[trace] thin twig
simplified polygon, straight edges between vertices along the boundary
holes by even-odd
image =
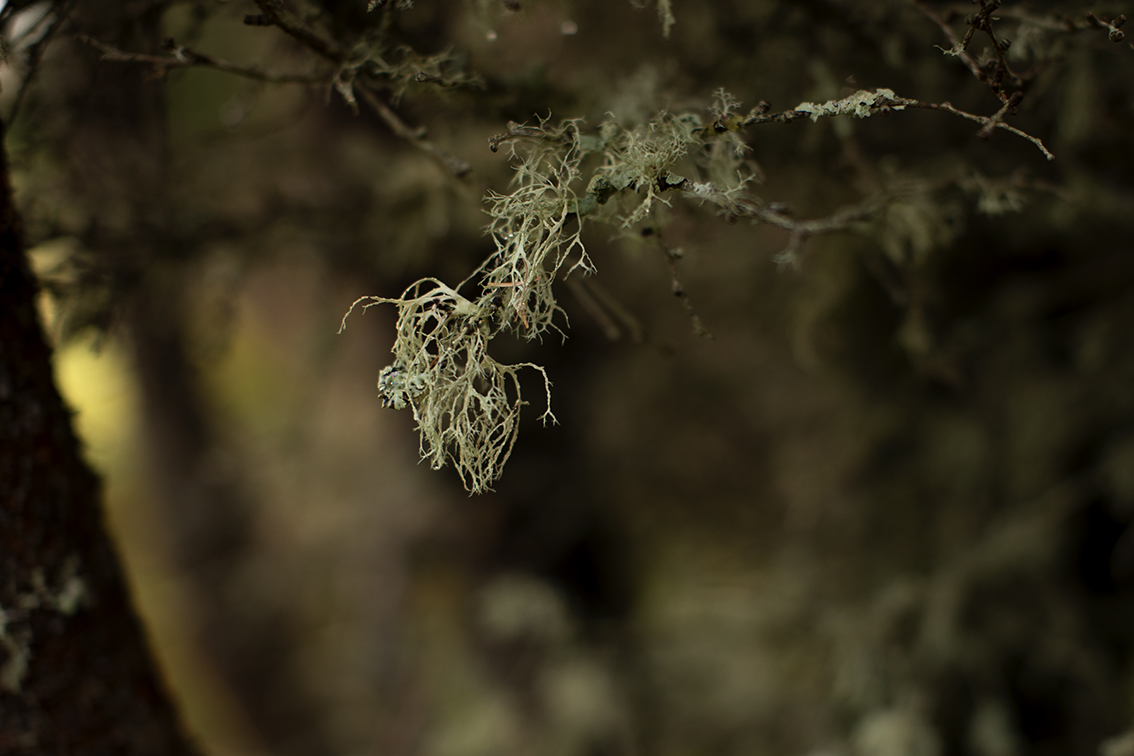
[[[991,15],[1001,4],[1003,0],[979,0],[981,7],[979,11],[966,19],[969,27],[964,38],[961,42],[961,48],[967,50],[973,36],[978,29],[987,31],[990,27],[991,19]]]
[[[692,301],[681,282],[678,271],[678,262],[682,256],[680,250],[670,247],[659,231],[655,229],[652,234],[659,249],[664,255],[671,278],[671,293],[681,301],[690,319],[695,335],[709,339],[714,340],[712,333],[708,331],[700,317],[693,306]]]
[[[919,10],[939,27],[951,43],[949,53],[961,59],[973,75],[980,81],[984,82],[986,78],[984,73],[980,66],[966,50],[949,25],[932,9],[919,0],[907,0],[911,5]]]
[[[1022,7],[1006,7],[1002,5],[995,9],[996,17],[1028,23],[1046,31],[1070,34],[1097,29],[1105,30],[1111,42],[1120,42],[1125,36],[1121,33],[1115,34],[1125,22],[1125,17],[1121,15],[1109,21],[1086,10],[1083,20],[1076,20],[1066,13],[1054,12],[1046,14],[1038,14]],[[920,0],[905,0],[939,24],[948,36],[952,36],[952,31],[947,29],[937,10],[930,9]],[[968,9],[965,4],[956,3],[940,9],[949,13],[964,16]]]
[[[1002,118],[1005,112],[1010,112],[1018,101],[1011,97],[1007,104],[1008,109],[991,117],[977,115],[957,109],[948,102],[940,103],[927,103],[909,97],[877,97],[868,107],[871,114],[907,108],[913,108],[944,111],[981,124],[984,130],[1002,129],[1032,142],[1049,161],[1054,160],[1054,156],[1039,139],[1003,122]],[[737,124],[737,129],[771,122],[788,123],[805,118],[817,118],[814,111],[793,109],[776,113],[752,115]]]
[[[538,141],[556,141],[568,144],[572,139],[571,133],[565,131],[560,133],[550,132],[541,127],[533,127],[511,122],[508,131],[494,135],[488,139],[491,152],[497,152],[502,144],[528,139]]]
[[[139,63],[152,65],[157,76],[161,78],[170,70],[198,67],[210,68],[252,79],[270,83],[291,83],[314,84],[323,83],[328,79],[327,75],[301,74],[288,74],[269,71],[254,65],[240,65],[180,46],[172,47],[169,54],[162,56],[128,52],[87,36],[78,36],[78,40],[102,52],[101,59],[108,62]]]
[[[583,285],[599,304],[615,318],[623,324],[629,332],[630,340],[634,343],[643,343],[645,336],[644,329],[640,321],[615,297],[593,277],[582,277],[575,276],[565,279],[569,281],[579,280],[583,282]]]
[[[898,195],[890,191],[869,196],[856,204],[840,208],[829,216],[806,220],[795,220],[781,207],[762,205],[748,201],[740,203],[741,214],[788,231],[789,235],[788,243],[773,259],[776,264],[798,266],[805,244],[811,237],[845,230],[855,223],[871,220],[878,216]]]
[[[1093,12],[1087,12],[1086,15],[1090,26],[1107,30],[1109,42],[1119,43],[1124,39],[1125,35],[1119,28],[1124,25],[1126,19],[1125,15],[1120,15],[1110,21],[1097,17]]]
[[[854,224],[875,219],[892,203],[909,194],[909,188],[880,190],[852,205],[844,206],[827,216],[805,220],[797,220],[789,207],[778,203],[768,204],[758,198],[734,196],[711,185],[684,179],[676,184],[670,184],[666,188],[677,189],[687,198],[717,205],[729,219],[748,218],[788,231],[788,244],[772,259],[779,264],[797,266],[807,241],[812,237],[846,230]]]
[[[853,223],[872,219],[895,197],[891,193],[870,196],[856,204],[840,208],[829,216],[807,220],[795,220],[784,208],[774,205],[770,206],[747,202],[740,204],[745,209],[742,214],[788,231],[794,236],[804,238],[844,230]]]
[[[564,282],[567,287],[575,296],[583,308],[598,325],[607,339],[612,342],[616,342],[622,338],[622,330],[611,315],[601,306],[588,289],[585,278],[578,276],[566,278]]]
[[[173,46],[168,55],[160,56],[128,52],[89,37],[78,37],[81,41],[99,50],[103,60],[127,63],[140,63],[152,65],[159,77],[173,69],[196,67],[206,67],[253,79],[271,83],[325,84],[329,81],[351,102],[356,91],[397,137],[403,139],[433,158],[447,171],[457,178],[465,178],[473,170],[468,162],[441,149],[428,139],[427,130],[423,127],[412,127],[399,117],[372,89],[368,82],[352,78],[349,82],[343,82],[339,76],[290,74],[271,72],[254,65],[240,65],[180,46]],[[256,0],[266,19],[325,58],[341,66],[346,56],[336,44],[323,38],[277,0]]]
[[[361,86],[358,91],[361,97],[387,125],[395,135],[405,140],[435,159],[450,173],[457,178],[463,178],[471,174],[472,168],[468,162],[441,149],[428,139],[428,131],[422,126],[414,128],[405,123],[400,117],[367,86]]]
[[[995,93],[1006,103],[1010,97],[1000,85],[999,76],[1006,74],[1011,76],[1013,85],[1018,88],[1023,85],[1023,81],[1019,75],[1013,72],[1007,61],[1005,53],[1010,44],[1009,40],[1001,41],[997,36],[992,24],[991,12],[1000,5],[1000,0],[995,0],[981,10],[971,22],[970,30],[978,28],[984,31],[991,41],[997,60],[999,68],[993,82]]]
[[[427,130],[423,127],[412,128],[404,121],[364,83],[359,89],[362,98],[388,126],[395,135],[405,140],[435,159],[454,177],[463,178],[469,175],[472,169],[469,163],[440,149],[427,138]],[[285,8],[281,0],[254,0],[266,19],[317,53],[342,67],[347,59],[347,53],[336,43],[327,39],[312,29],[298,16]],[[334,81],[335,86],[349,103],[353,99],[354,84],[358,83],[353,74],[348,81],[341,78],[344,72],[341,68]]]
[[[271,25],[279,26],[283,31],[324,57],[338,64],[342,64],[346,57],[346,52],[334,41],[326,39],[307,25],[302,18],[286,8],[281,0],[254,0]]]
[[[1049,151],[1040,139],[1029,134],[1000,120],[989,117],[976,115],[957,109],[948,102],[938,103],[927,103],[915,100],[906,100],[904,97],[900,103],[910,107],[924,109],[944,111],[981,124],[987,129],[996,128],[1002,129],[1029,141],[1035,145],[1050,162],[1056,157]]]

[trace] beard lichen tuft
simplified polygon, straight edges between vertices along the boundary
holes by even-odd
[[[504,330],[528,340],[540,339],[550,330],[562,333],[555,320],[562,314],[552,287],[556,277],[595,272],[581,237],[587,217],[627,227],[650,215],[654,201],[667,202],[659,193],[686,183],[669,170],[699,142],[700,119],[690,114],[674,116],[664,113],[637,129],[624,129],[609,121],[596,134],[583,134],[578,119],[551,125],[545,119],[533,126],[514,124],[490,142],[493,150],[508,144],[514,171],[509,193],[487,195],[488,233],[496,249],[474,273],[481,293],[471,300],[436,278],[421,279],[397,298],[364,297],[353,303],[342,324],[357,305],[395,304],[398,314],[393,362],[382,371],[377,384],[384,406],[412,409],[420,435],[420,453],[435,469],[451,462],[472,494],[484,491],[499,477],[515,443],[523,401],[519,372],[524,368],[536,369],[543,379],[547,405],[542,421],[556,421],[550,409],[550,382],[543,368],[533,363],[501,364],[488,355],[488,344]],[[644,195],[637,200],[604,207],[608,200],[626,190]],[[583,164],[592,157],[591,182],[583,182]],[[632,205],[625,214],[616,205]]]
[[[547,404],[541,420],[556,422],[550,408],[550,382],[543,368],[532,363],[501,364],[488,355],[488,343],[501,327],[500,309],[489,294],[474,303],[437,279],[427,278],[414,284],[398,298],[364,297],[355,301],[344,317],[342,327],[355,307],[362,303],[363,309],[380,304],[393,304],[398,308],[397,335],[392,351],[395,360],[380,375],[378,386],[384,406],[411,408],[420,434],[419,451],[435,470],[451,462],[470,494],[487,491],[500,476],[516,442],[523,399],[519,373],[524,367],[538,371],[543,378]]]

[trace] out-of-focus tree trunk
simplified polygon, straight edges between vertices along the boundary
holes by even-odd
[[[54,384],[50,355],[35,307],[37,287],[24,251],[4,154],[0,153],[0,753],[105,754],[190,754],[195,752],[180,732],[176,717],[152,663],[142,629],[132,609],[119,564],[102,522],[99,481],[82,459],[70,416]]]
[[[100,252],[108,257],[125,252],[132,267],[121,293],[121,326],[133,353],[148,466],[152,470],[156,511],[162,515],[170,541],[169,560],[183,570],[188,589],[198,597],[191,634],[212,667],[268,747],[290,753],[321,753],[327,750],[318,732],[302,738],[295,735],[295,713],[311,705],[280,662],[290,643],[290,628],[273,616],[251,624],[236,619],[246,607],[247,597],[232,589],[249,548],[251,503],[241,490],[237,476],[217,472],[217,444],[185,334],[190,263],[202,248],[197,227],[179,216],[176,201],[177,167],[171,161],[164,90],[144,66],[111,67],[92,58],[73,94],[72,106],[86,115],[70,132],[70,143],[82,159],[74,162],[72,179],[104,199],[99,215],[111,216],[116,210],[130,220],[107,232]],[[100,0],[74,15],[76,25],[94,38],[125,50],[161,54],[164,7],[157,3],[143,12],[112,0]]]

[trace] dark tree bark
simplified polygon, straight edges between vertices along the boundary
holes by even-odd
[[[50,355],[36,309],[37,286],[24,250],[4,153],[0,150],[0,753],[101,754],[194,754],[183,734],[154,666],[102,519],[100,482],[81,457],[70,416],[54,384]]]

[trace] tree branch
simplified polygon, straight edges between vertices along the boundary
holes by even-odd
[[[405,123],[399,116],[368,87],[364,86],[358,90],[361,97],[387,125],[395,135],[407,141],[436,160],[456,178],[463,178],[471,174],[472,168],[468,162],[441,149],[428,139],[428,130],[423,126],[414,128]]]
[[[473,170],[468,162],[441,149],[428,139],[428,131],[423,127],[412,127],[403,120],[373,90],[368,81],[343,80],[341,70],[336,74],[288,74],[269,71],[254,65],[240,65],[167,41],[168,55],[158,56],[125,51],[87,36],[79,36],[78,40],[100,51],[104,61],[153,65],[156,77],[161,78],[171,70],[195,67],[211,68],[247,78],[272,83],[330,84],[352,105],[356,91],[394,134],[426,153],[456,178],[465,178]],[[324,39],[274,0],[257,0],[267,19],[330,61],[341,65],[345,57],[338,46]]]
[[[981,124],[983,129],[977,134],[986,139],[994,129],[1002,129],[1032,142],[1050,162],[1055,157],[1039,139],[1003,122],[1004,115],[1013,112],[1019,101],[1019,93],[1014,94],[994,116],[981,116],[957,109],[948,102],[933,103],[897,96],[891,90],[879,89],[875,93],[859,92],[844,99],[821,104],[803,103],[794,109],[770,114],[759,112],[759,107],[734,127],[740,128],[772,122],[789,123],[808,116],[815,122],[820,117],[852,114],[863,117],[877,113],[913,108],[944,111]]]
[[[198,67],[210,68],[252,79],[269,83],[291,83],[314,84],[327,82],[327,75],[304,74],[288,74],[269,71],[254,65],[240,65],[181,46],[175,45],[171,39],[167,41],[168,55],[160,56],[128,52],[85,35],[80,35],[77,40],[102,52],[101,61],[146,64],[153,66],[155,77],[162,78],[171,70]]]
[[[271,25],[279,26],[283,31],[320,55],[338,64],[342,63],[346,56],[345,50],[333,41],[326,39],[312,28],[299,16],[286,8],[281,0],[254,0]]]
[[[999,128],[1027,140],[1035,145],[1050,162],[1056,157],[1049,151],[1041,140],[1017,128],[1005,123],[1000,119],[1006,111],[1010,112],[1014,108],[1014,104],[1009,102],[993,117],[980,116],[957,109],[948,102],[939,103],[927,103],[914,100],[906,100],[902,97],[904,105],[915,108],[944,111],[975,122],[981,123],[983,127],[978,134],[984,136],[991,133],[992,129]]]
[[[950,26],[932,9],[919,0],[907,0],[909,4],[920,11],[940,28],[950,43],[950,49],[948,53],[960,59],[978,81],[984,82],[986,77],[980,66],[967,51],[967,37],[965,45],[958,39]]]

